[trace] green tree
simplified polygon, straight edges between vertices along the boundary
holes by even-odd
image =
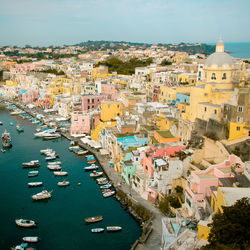
[[[222,245],[234,247],[231,249],[246,249],[250,247],[250,204],[248,198],[243,198],[237,201],[233,206],[227,207],[223,207],[223,213],[218,213],[213,217],[213,221],[210,225],[211,229],[208,240],[210,245],[206,249],[217,249],[218,245]]]
[[[159,208],[162,213],[167,213],[169,210],[169,202],[167,198],[164,198],[160,200],[159,203]]]
[[[177,195],[181,195],[183,192],[183,188],[182,187],[178,185],[178,186],[175,187],[175,191]]]

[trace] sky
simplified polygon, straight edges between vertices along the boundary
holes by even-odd
[[[250,0],[0,0],[0,45],[12,45],[22,46],[26,45],[39,46],[62,45],[70,45],[89,40],[127,41],[134,42],[157,43],[166,43],[195,42],[211,43],[216,42],[221,34],[224,42],[250,42],[250,17],[249,13],[250,7]]]

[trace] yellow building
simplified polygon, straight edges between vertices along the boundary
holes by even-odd
[[[167,117],[163,114],[160,114],[155,117],[155,119],[156,125],[159,130],[169,130],[172,126],[173,124],[177,122],[177,120],[171,117]]]
[[[187,57],[188,57],[188,53],[184,52],[179,52],[178,50],[175,54],[175,55],[172,59],[173,62],[178,63],[184,62]]]
[[[231,122],[229,124],[229,135],[228,140],[233,140],[245,137],[246,136],[250,136],[250,125],[245,123],[241,123]]]
[[[6,80],[5,85],[9,87],[13,87],[18,85],[18,82],[16,81]]]
[[[103,101],[101,104],[101,115],[100,122],[95,129],[91,131],[91,135],[92,139],[98,141],[98,137],[101,131],[106,127],[113,127],[117,125],[117,122],[115,118],[121,116],[122,114],[122,103],[117,101]]]
[[[99,77],[99,75],[104,75],[108,74],[108,67],[102,65],[98,67],[92,69],[91,76],[92,81],[94,81],[98,79]]]
[[[195,73],[180,73],[182,74],[178,74],[177,81],[180,83],[188,83],[190,85],[195,85],[195,84],[197,80],[197,74]]]
[[[207,102],[201,102],[198,104],[197,113],[197,118],[207,121],[209,121],[209,119],[211,119],[215,120],[220,121],[221,117],[221,105],[219,105]]]
[[[167,86],[162,86],[160,87],[159,102],[160,102],[164,104],[171,104],[172,102],[176,100],[176,88],[171,88]]]

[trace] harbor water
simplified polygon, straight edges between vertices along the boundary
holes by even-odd
[[[84,167],[89,166],[83,156],[77,156],[68,150],[70,144],[68,140],[63,137],[55,140],[44,140],[34,137],[36,125],[32,124],[29,120],[24,120],[19,116],[11,116],[5,108],[0,109],[0,120],[3,124],[0,128],[1,135],[5,128],[10,133],[12,140],[13,148],[7,149],[5,153],[0,152],[0,192],[1,204],[0,208],[1,218],[0,233],[1,237],[0,242],[0,249],[8,249],[12,246],[22,243],[22,237],[27,236],[38,236],[41,240],[37,243],[31,245],[38,249],[65,249],[69,250],[80,249],[129,249],[134,242],[141,234],[140,228],[131,216],[122,209],[119,203],[112,197],[104,199],[99,187],[93,179],[89,177],[90,172],[84,172]],[[57,160],[62,162],[62,170],[69,172],[67,177],[54,176],[53,172],[49,171],[45,160],[45,156],[40,154],[40,150],[49,147],[56,151],[60,156]],[[23,169],[22,164],[31,160],[40,160],[39,176],[28,178],[28,172],[30,169]],[[106,226],[122,226],[122,232],[95,234],[91,233],[91,228],[106,228]],[[38,225],[34,228],[21,228],[15,225],[15,220],[19,218],[34,220]],[[32,195],[42,191],[44,189],[52,192],[52,198],[46,201],[32,201]],[[84,219],[97,215],[103,215],[103,221],[94,224],[86,225]],[[35,187],[29,188],[27,184],[35,181],[43,181],[43,187]],[[57,187],[57,181],[70,180],[70,186],[62,187]],[[15,130],[18,122],[24,129],[24,133],[19,133]],[[11,121],[15,125],[9,125]]]

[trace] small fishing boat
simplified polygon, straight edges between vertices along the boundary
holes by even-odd
[[[69,181],[65,181],[65,180],[61,182],[56,183],[59,185],[57,186],[67,186],[71,183]]]
[[[50,152],[54,151],[50,148],[46,148],[48,149],[44,149],[40,150],[40,152],[41,154],[45,154],[49,152]]]
[[[39,237],[35,236],[25,236],[27,237],[23,237],[22,240],[25,242],[34,243],[39,241]]]
[[[118,226],[107,226],[106,228],[108,232],[117,232],[122,230],[122,227]]]
[[[2,148],[1,147],[1,152],[4,152],[2,153],[6,152],[6,150]]]
[[[19,125],[21,124],[17,124],[16,126],[16,130],[19,132],[24,132],[24,129]]]
[[[55,171],[54,174],[56,176],[64,176],[68,175],[68,172],[64,171]]]
[[[87,154],[86,159],[89,164],[95,163],[96,161],[95,157],[92,155],[88,155]]]
[[[48,199],[52,197],[51,193],[53,192],[51,191],[43,190],[43,191],[38,193],[34,195],[32,195],[32,199],[35,200],[41,200]]]
[[[107,178],[101,177],[103,178],[100,178],[96,179],[98,185],[104,185],[108,184],[108,182]]]
[[[98,172],[94,170],[91,174],[90,172],[90,177],[92,178],[96,178],[102,176],[103,174],[103,172]]]
[[[70,146],[69,149],[69,151],[73,151],[74,152],[76,150],[80,150],[80,147],[78,146]]]
[[[105,185],[100,186],[100,189],[108,189],[112,187],[112,184],[110,183],[108,183]]]
[[[48,165],[61,165],[61,162],[60,161],[57,161],[53,162],[48,162]]]
[[[75,153],[78,155],[83,155],[89,152],[87,151],[89,150],[79,150],[79,151]]]
[[[36,187],[44,185],[43,184],[43,182],[29,182],[28,185],[30,187]]]
[[[40,171],[29,171],[28,173],[28,177],[33,177],[38,176],[39,172]]]
[[[49,156],[44,159],[47,161],[56,159],[56,158],[55,154],[54,156]]]
[[[6,129],[5,130],[1,137],[2,141],[2,144],[3,148],[8,148],[12,147],[12,143],[10,135],[10,133],[8,133]]]
[[[60,165],[59,165],[51,164],[53,165],[48,165],[47,168],[52,171],[58,171],[62,169]]]
[[[34,221],[25,219],[16,219],[15,221],[16,225],[20,226],[21,227],[32,227],[36,226],[36,223]]]
[[[12,127],[14,124],[13,122],[9,122],[9,123]]]
[[[85,171],[90,171],[98,169],[98,166],[94,164],[92,164],[89,166],[84,168]]]
[[[113,196],[115,193],[115,191],[110,191],[108,192],[103,192],[103,197],[106,198]]]
[[[95,223],[103,220],[103,216],[95,216],[91,217],[85,218],[85,222],[88,223]]]
[[[0,125],[4,125],[3,124],[0,120]]]
[[[95,233],[103,233],[104,232],[104,228],[94,228],[90,230],[92,231],[90,232]]]
[[[23,163],[21,164],[25,167],[23,168],[35,167],[39,167],[40,165],[39,160],[31,160],[33,161]]]

